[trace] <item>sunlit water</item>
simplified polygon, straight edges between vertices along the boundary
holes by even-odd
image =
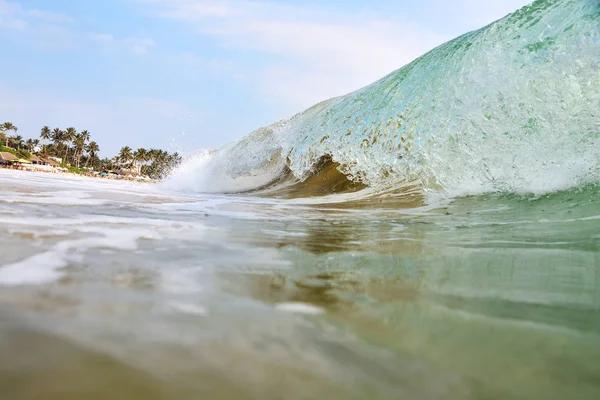
[[[0,170],[0,391],[2,399],[333,399],[600,399],[600,190],[594,186],[542,196],[483,196],[462,198],[406,209],[373,204],[351,207],[346,204],[209,195],[183,195],[161,186]]]

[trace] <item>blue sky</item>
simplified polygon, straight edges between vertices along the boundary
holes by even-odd
[[[4,56],[0,68],[0,120],[14,122],[24,138],[37,136],[42,125],[88,129],[101,146],[101,155],[111,157],[124,145],[189,152],[199,148],[214,148],[241,137],[254,129],[295,113],[327,98],[353,91],[400,67],[426,51],[458,35],[485,25],[526,4],[529,0],[388,0],[272,1],[230,0],[51,0],[0,0],[0,43]]]

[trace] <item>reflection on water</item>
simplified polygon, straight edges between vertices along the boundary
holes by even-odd
[[[460,199],[429,209],[396,209],[392,207],[351,208],[247,198],[184,197],[144,186],[56,181],[54,187],[44,187],[46,197],[21,198],[38,184],[35,173],[18,180],[8,172],[0,178],[17,189],[0,197],[0,243],[0,392],[8,399],[184,399],[207,398],[237,399],[392,398],[445,399],[596,399],[600,394],[600,239],[598,232],[599,207],[596,188],[538,198],[492,196]]]

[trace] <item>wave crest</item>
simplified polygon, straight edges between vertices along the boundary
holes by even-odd
[[[350,94],[323,102],[289,119],[255,131],[238,142],[221,148],[197,174],[203,191],[240,192],[284,185],[297,191],[295,196],[312,196],[368,186],[387,191],[417,185],[424,191],[442,191],[451,195],[461,195],[493,191],[542,193],[597,182],[600,173],[600,5],[597,0],[540,0],[492,24],[448,42],[371,85]],[[329,177],[316,191],[314,181],[320,175]]]

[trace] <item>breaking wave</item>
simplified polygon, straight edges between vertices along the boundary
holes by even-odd
[[[297,197],[309,197],[339,192],[400,193],[417,188],[422,192],[440,192],[453,196],[491,192],[544,193],[598,182],[600,177],[600,0],[539,0],[494,23],[444,44],[378,81],[353,93],[328,100],[290,118],[259,129],[240,140],[216,151],[193,157],[170,179],[170,185],[181,189],[206,192],[249,192]]]

